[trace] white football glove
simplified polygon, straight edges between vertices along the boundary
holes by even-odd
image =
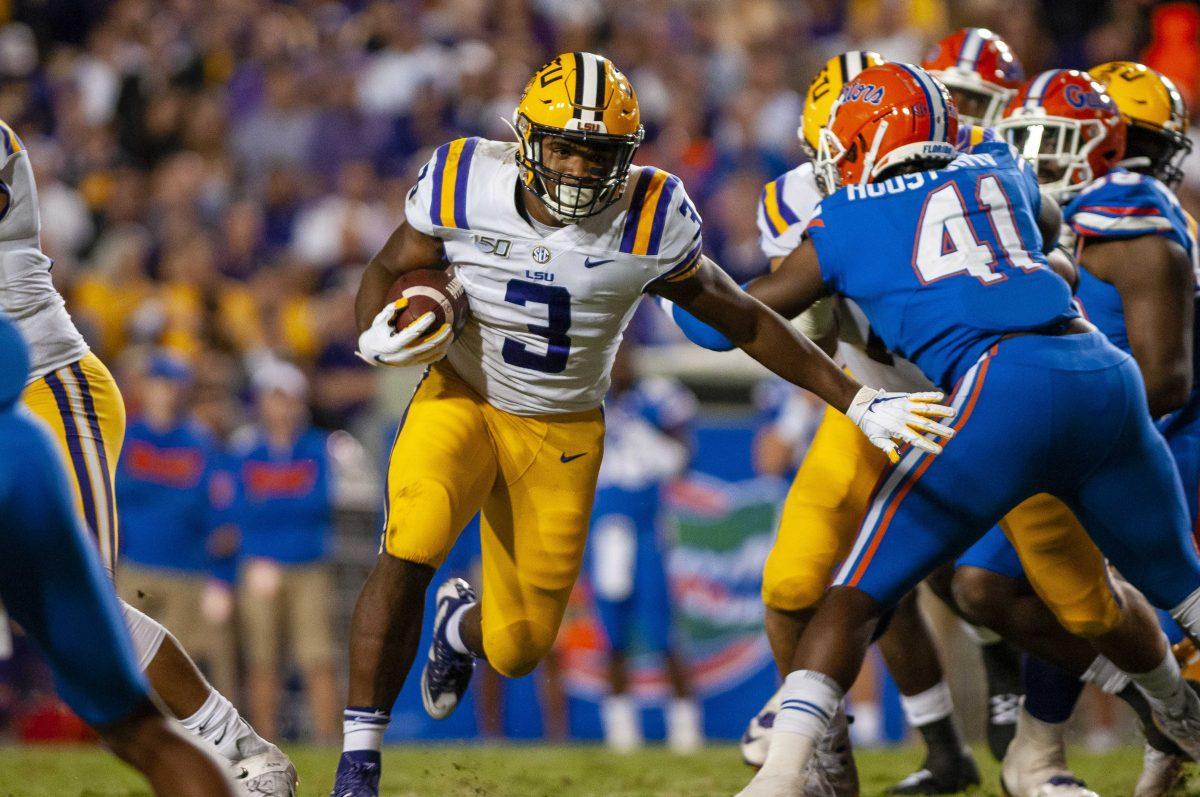
[[[443,358],[453,341],[452,330],[446,323],[427,337],[421,338],[436,320],[432,312],[423,314],[408,325],[398,331],[392,326],[393,319],[407,306],[407,299],[401,298],[385,306],[374,318],[370,327],[359,335],[357,356],[369,364],[401,367],[427,365]]]
[[[845,414],[863,431],[873,445],[883,450],[893,463],[899,460],[898,449],[900,444],[908,443],[931,454],[939,454],[943,447],[922,435],[928,432],[947,439],[954,436],[954,430],[929,418],[952,418],[957,413],[954,408],[938,404],[945,397],[941,392],[901,393],[886,392],[880,389],[862,387],[855,396]]]

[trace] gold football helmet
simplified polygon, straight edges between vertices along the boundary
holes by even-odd
[[[877,53],[868,51],[848,51],[832,58],[827,61],[810,84],[806,93],[800,126],[797,132],[804,150],[811,160],[818,149],[819,132],[828,123],[834,103],[841,93],[843,87],[854,79],[864,69],[885,63],[885,59]]]
[[[1151,174],[1173,188],[1182,178],[1181,163],[1193,147],[1186,134],[1188,121],[1187,111],[1182,96],[1169,78],[1142,64],[1128,61],[1111,61],[1089,69],[1089,75],[1103,86],[1127,122],[1127,140],[1123,165],[1132,170]]]
[[[634,154],[644,135],[637,99],[630,82],[607,58],[588,52],[573,52],[560,55],[539,69],[528,83],[514,115],[514,124],[520,143],[519,163],[522,179],[527,188],[541,199],[553,215],[563,221],[573,222],[600,212],[620,196],[626,181]],[[605,175],[582,177],[551,169],[543,161],[542,144],[548,137],[568,139],[594,151],[607,170]]]

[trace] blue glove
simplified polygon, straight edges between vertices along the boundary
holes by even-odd
[[[674,321],[687,338],[692,342],[704,348],[715,351],[729,351],[736,347],[726,336],[673,303],[661,297],[655,297],[655,301]]]

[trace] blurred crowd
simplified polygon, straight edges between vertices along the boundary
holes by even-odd
[[[229,691],[235,668],[227,630],[241,592],[240,625],[256,643],[242,652],[255,701],[250,716],[268,737],[278,710],[278,663],[285,647],[302,670],[315,717],[334,717],[333,654],[328,627],[299,617],[328,617],[326,562],[331,515],[327,429],[353,429],[370,438],[378,374],[356,360],[353,297],[361,269],[402,218],[405,193],[433,148],[461,134],[510,139],[507,123],[528,75],[558,51],[591,50],[607,55],[628,74],[639,96],[648,138],[636,159],[679,174],[704,217],[707,251],[740,280],[765,270],[753,211],[764,182],[802,159],[796,132],[806,84],[826,57],[848,48],[873,49],[895,60],[918,61],[931,43],[961,24],[990,26],[1011,42],[1030,74],[1052,66],[1084,67],[1115,58],[1145,58],[1176,79],[1194,107],[1200,105],[1200,12],[1189,3],[1159,4],[1141,0],[277,0],[0,0],[0,117],[15,129],[30,152],[40,192],[43,244],[74,319],[97,353],[118,370],[132,417],[120,489],[125,563],[143,580],[161,579],[151,608],[207,666],[219,689]],[[786,470],[796,453],[782,444],[757,453]],[[318,737],[337,733],[318,723]]]
[[[991,25],[1012,42],[1030,73],[1050,65],[1082,65],[1137,55],[1158,41],[1149,3],[1129,0],[651,0],[635,3],[604,0],[52,0],[33,3],[15,0],[0,7],[0,116],[16,129],[31,152],[41,194],[44,244],[74,316],[101,357],[112,363],[136,343],[162,344],[192,361],[199,373],[235,391],[269,354],[296,362],[313,381],[311,404],[320,426],[350,426],[372,405],[375,377],[352,357],[355,337],[351,300],[359,270],[401,218],[405,191],[432,148],[462,134],[509,138],[507,123],[526,77],[555,52],[587,48],[609,55],[631,78],[640,98],[648,138],[637,158],[680,174],[705,217],[708,251],[740,279],[765,269],[752,211],[764,181],[802,158],[795,134],[805,86],[821,60],[845,48],[877,49],[893,59],[919,60],[929,43],[957,24]],[[1192,95],[1200,75],[1179,75],[1193,66],[1171,57],[1176,77]]]

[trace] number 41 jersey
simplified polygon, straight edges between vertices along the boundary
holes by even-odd
[[[1033,170],[1005,143],[983,143],[941,169],[894,177],[880,183],[847,186],[823,200],[807,231],[815,244],[825,285],[857,303],[888,348],[915,363],[932,382],[946,389],[1004,334],[1055,327],[1078,315],[1072,305],[1069,285],[1048,267],[1036,221],[1042,199]]]
[[[446,356],[457,373],[493,406],[516,415],[560,414],[599,407],[608,388],[610,367],[625,327],[644,291],[657,280],[677,281],[691,277],[699,267],[702,244],[701,221],[678,178],[652,167],[633,167],[624,194],[606,209],[575,224],[539,232],[518,210],[519,175],[517,145],[467,137],[440,147],[422,170],[406,201],[406,221],[418,231],[442,239],[448,260],[465,288],[472,313]]]

